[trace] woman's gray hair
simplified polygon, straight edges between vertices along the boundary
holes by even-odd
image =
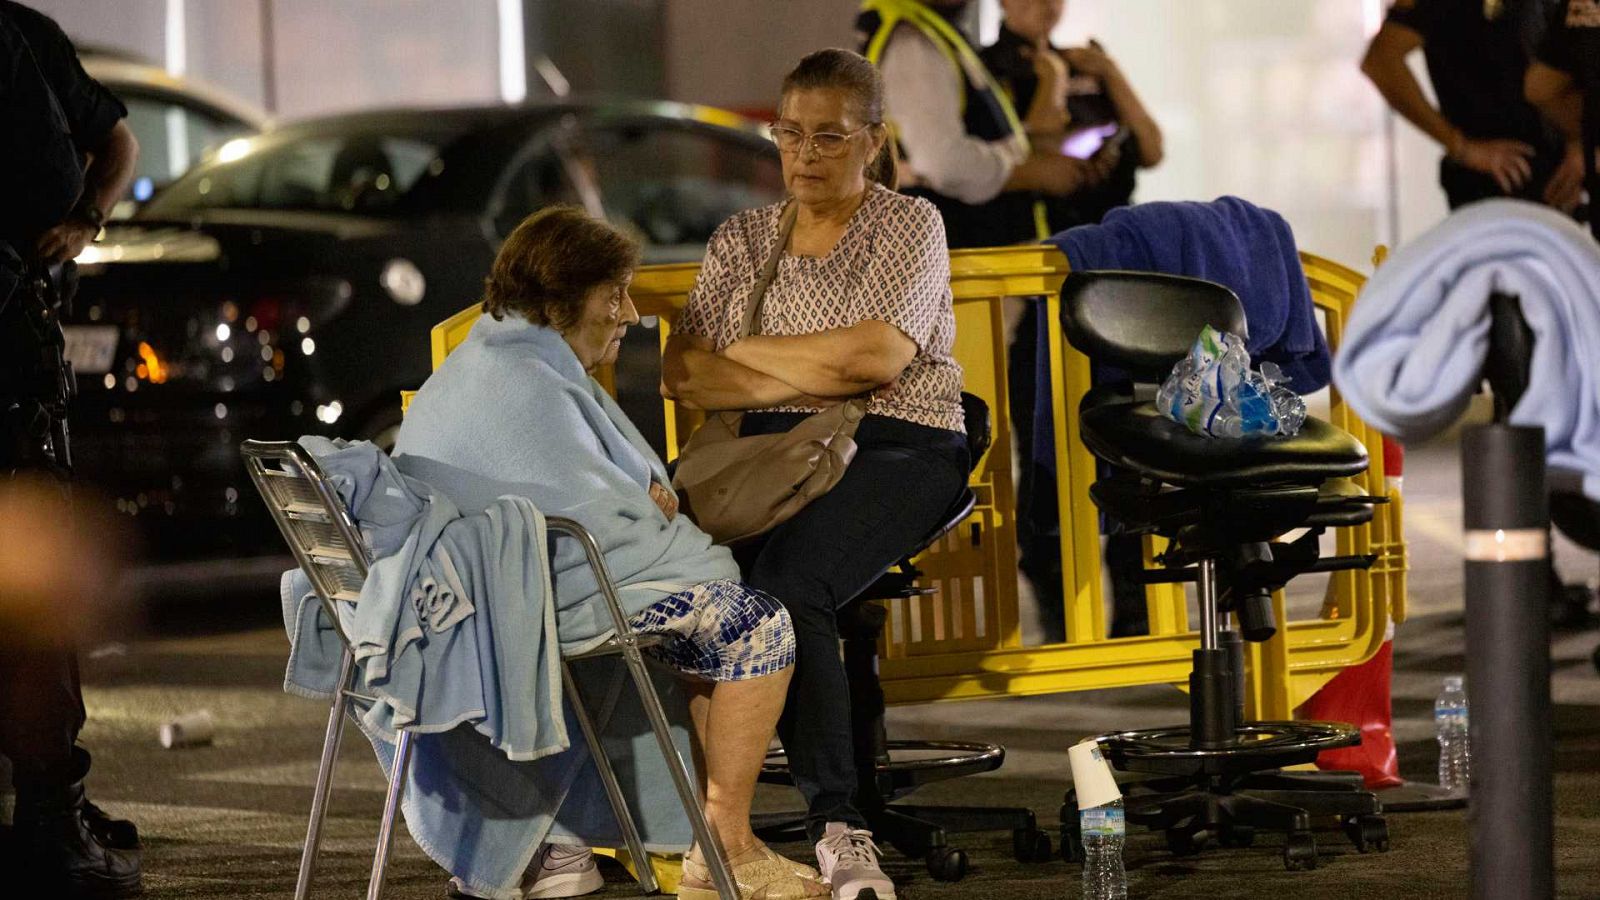
[[[847,49],[831,48],[808,53],[787,75],[782,84],[782,98],[797,90],[832,89],[844,91],[865,124],[883,128],[883,82],[877,68],[863,56]],[[866,177],[891,189],[897,188],[898,177],[893,140],[887,136],[882,147],[866,168]]]

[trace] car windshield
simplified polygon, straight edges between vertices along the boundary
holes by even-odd
[[[414,210],[416,203],[411,200],[417,189],[445,172],[444,151],[461,133],[460,129],[442,130],[310,132],[283,139],[236,140],[217,149],[214,160],[195,169],[158,194],[142,213],[140,218],[169,218],[204,209],[238,209],[337,212],[377,216],[391,215]]]

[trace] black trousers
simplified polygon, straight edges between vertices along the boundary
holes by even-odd
[[[1019,455],[1019,478],[1017,488],[1017,527],[1020,569],[1033,588],[1045,642],[1060,642],[1066,639],[1063,578],[1056,476],[1051,468],[1036,463],[1033,456],[1035,402],[1038,394],[1037,361],[1037,335],[1043,316],[1044,302],[1029,301],[1008,350],[1008,403],[1013,441]],[[1110,571],[1113,597],[1112,637],[1148,634],[1148,615],[1144,587],[1138,576],[1143,567],[1142,537],[1122,533],[1113,527],[1107,535],[1105,562]]]
[[[13,634],[0,634],[0,753],[11,762],[13,783],[18,786],[60,787],[80,780],[87,770],[87,754],[74,746],[85,719],[75,648],[66,644],[33,645],[19,642]]]
[[[69,637],[36,635],[25,639],[16,623],[5,620],[8,572],[0,572],[0,753],[11,762],[13,783],[19,786],[57,787],[80,780],[87,771],[88,755],[74,745],[85,719],[76,651]],[[42,357],[36,334],[25,313],[37,299],[26,285],[30,272],[13,268],[0,272],[0,291],[11,288],[0,302],[0,389],[26,388],[42,383],[54,388],[53,373],[42,376],[36,362]],[[0,414],[0,481],[25,474],[50,476],[33,450],[38,445],[37,437],[26,433],[20,420]],[[0,396],[0,412],[19,400],[33,399],[34,394],[21,397]],[[9,522],[5,528],[26,527],[26,523]],[[63,493],[70,489],[65,481],[60,482]],[[0,247],[0,263],[4,262],[4,247]],[[9,536],[0,532],[0,543]]]
[[[1510,195],[1503,193],[1492,176],[1469,169],[1449,159],[1442,159],[1439,166],[1440,183],[1446,194],[1448,207],[1452,210],[1480,200],[1507,196],[1539,203],[1543,201],[1544,191],[1562,158],[1561,149],[1557,148],[1538,153],[1530,159],[1531,176],[1527,183]]]
[[[858,451],[841,481],[829,492],[760,540],[735,550],[747,583],[778,598],[789,610],[797,637],[797,663],[778,729],[797,785],[807,804],[807,831],[816,842],[830,820],[865,828],[866,821],[854,803],[857,782],[853,759],[848,686],[840,652],[836,612],[927,537],[960,494],[969,473],[967,445],[963,434],[878,415],[864,418],[856,436]],[[744,416],[742,435],[786,432],[805,414],[754,413]]]

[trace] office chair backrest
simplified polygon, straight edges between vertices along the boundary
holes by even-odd
[[[1198,279],[1156,273],[1113,271],[1076,271],[1067,275],[1062,288],[1063,326],[1069,343],[1093,360],[1127,370],[1137,382],[1159,382],[1169,375],[1173,365],[1187,354],[1205,325],[1242,336],[1248,333],[1242,304],[1231,290],[1219,284]]]

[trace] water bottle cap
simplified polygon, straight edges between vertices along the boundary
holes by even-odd
[[[1458,675],[1447,676],[1443,679],[1444,689],[1460,690],[1463,686],[1463,677]]]

